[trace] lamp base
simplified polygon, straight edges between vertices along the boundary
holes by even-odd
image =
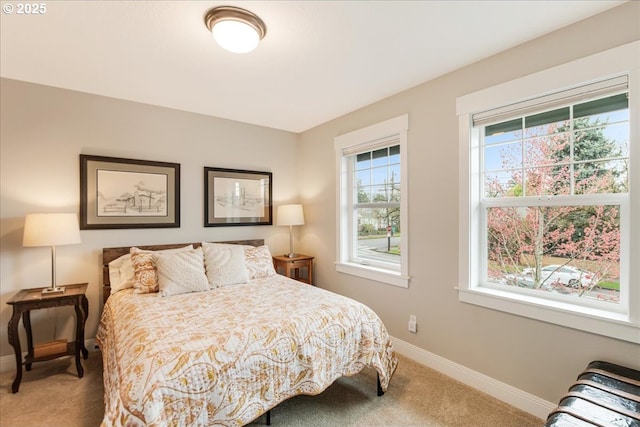
[[[284,255],[290,258],[294,258],[298,256],[298,254],[294,253],[291,253]]]
[[[64,287],[53,286],[51,287],[42,289],[42,294],[47,294],[64,293],[65,289]]]

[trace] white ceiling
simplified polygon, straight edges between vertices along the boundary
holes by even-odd
[[[465,1],[78,1],[46,1],[46,12],[40,15],[7,14],[6,5],[17,6],[17,2],[3,2],[0,26],[0,72],[4,77],[204,114],[296,132],[300,132],[386,97],[620,4],[625,1],[566,0],[502,1]],[[228,53],[216,44],[204,24],[203,17],[207,10],[220,4],[244,7],[259,15],[267,24],[267,34],[255,52],[243,55]]]

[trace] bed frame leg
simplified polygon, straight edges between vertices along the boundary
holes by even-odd
[[[271,425],[271,413],[269,409],[266,413],[266,425],[269,426]]]
[[[379,375],[378,373],[377,376],[377,395],[379,396],[383,396],[384,394],[384,392],[381,386]]]

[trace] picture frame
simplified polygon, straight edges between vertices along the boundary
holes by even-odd
[[[141,228],[180,228],[180,164],[164,162],[110,157],[80,154],[80,229],[118,229]]]
[[[204,167],[204,227],[227,226],[272,225],[272,173],[268,172],[232,169]]]

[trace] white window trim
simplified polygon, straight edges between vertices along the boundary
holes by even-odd
[[[408,272],[408,237],[409,233],[408,208],[407,136],[408,128],[408,113],[349,133],[338,136],[334,139],[334,143],[336,155],[337,190],[336,245],[336,271],[400,287],[408,288],[410,279]],[[342,238],[350,232],[349,224],[351,220],[348,207],[348,181],[345,155],[344,150],[353,150],[360,146],[366,147],[380,140],[388,139],[392,137],[396,137],[400,146],[401,169],[400,186],[401,190],[400,205],[400,218],[402,229],[400,242],[403,252],[401,259],[400,271],[355,263],[350,261],[350,239]]]
[[[461,97],[457,99],[457,112],[459,119],[459,276],[458,288],[460,301],[626,341],[640,343],[640,262],[640,206],[640,123],[637,119],[640,115],[640,40]],[[629,178],[631,202],[628,206],[630,212],[628,228],[620,229],[627,237],[621,243],[629,253],[629,261],[624,268],[630,283],[627,306],[622,314],[548,300],[527,295],[517,296],[512,293],[478,286],[481,276],[481,237],[474,230],[481,225],[481,213],[478,209],[481,189],[471,186],[473,174],[479,174],[479,147],[470,145],[470,141],[479,139],[471,127],[472,114],[492,108],[551,93],[580,84],[596,81],[623,73],[629,74],[630,105],[630,173]]]

